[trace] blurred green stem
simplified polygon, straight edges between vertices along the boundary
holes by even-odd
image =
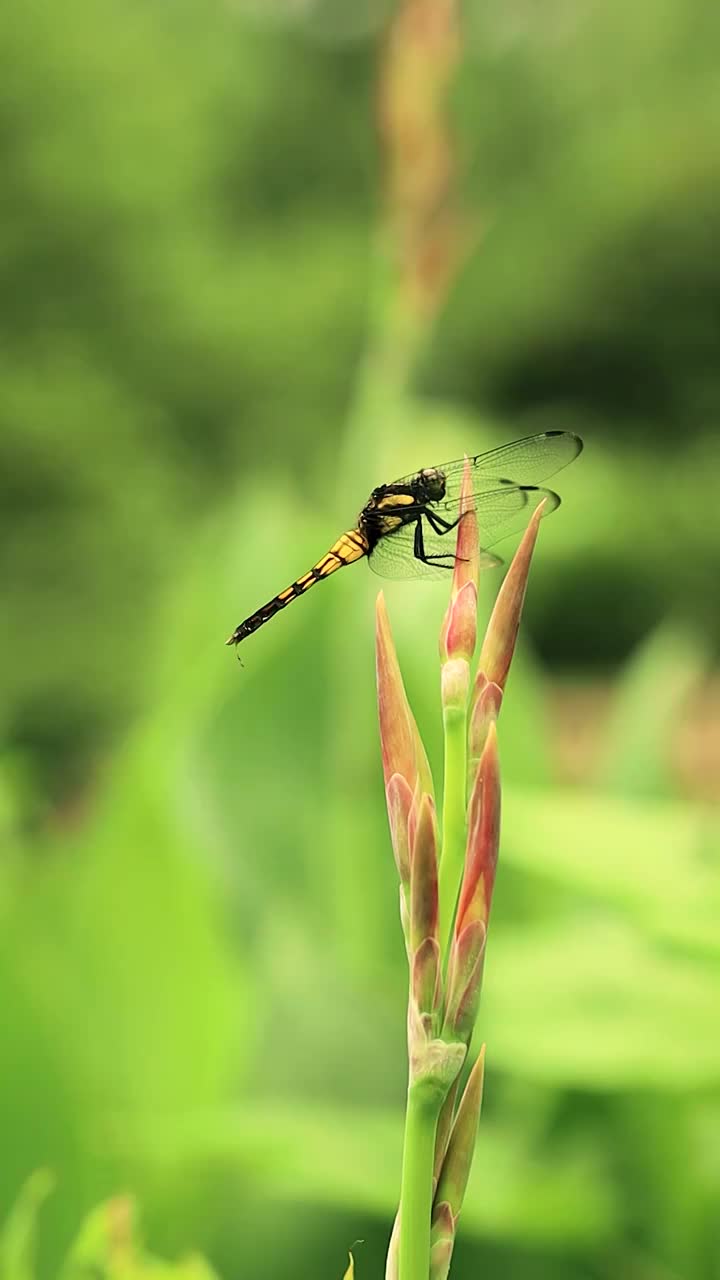
[[[400,1212],[399,1280],[428,1280],[431,1237],[431,1225],[436,1128],[445,1094],[435,1089],[429,1090],[427,1081],[422,1080],[410,1085],[408,1092],[403,1158]]]
[[[443,956],[447,956],[448,944],[452,928],[465,858],[466,828],[466,769],[467,715],[466,708],[454,705],[444,708],[445,761],[442,848],[439,872],[440,943]]]

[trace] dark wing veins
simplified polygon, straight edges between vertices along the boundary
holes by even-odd
[[[424,577],[443,578],[454,566],[455,543],[451,533],[457,526],[459,516],[450,512],[442,503],[423,505],[405,506],[393,527],[385,527],[371,542],[370,567],[381,576],[393,578]],[[473,503],[477,515],[482,552],[481,563],[486,567],[502,563],[501,559],[491,554],[488,549],[504,538],[525,528],[531,514],[541,502],[545,503],[545,515],[556,509],[561,499],[552,491],[538,488],[504,485],[495,490],[475,497]]]
[[[522,488],[539,486],[575,459],[582,450],[582,440],[573,433],[561,431],[549,431],[511,442],[496,449],[469,458],[472,491],[476,497],[493,492],[503,485],[511,485]],[[447,508],[457,510],[466,459],[458,459],[442,465],[434,471],[419,474],[443,474],[445,481],[445,491],[441,498],[429,500],[436,506],[445,503]],[[397,480],[393,488],[417,484],[417,474]]]

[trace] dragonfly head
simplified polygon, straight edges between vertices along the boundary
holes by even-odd
[[[424,499],[427,501],[439,501],[445,496],[446,488],[446,478],[444,473],[440,470],[436,468],[428,468],[420,472],[419,478],[422,485]]]

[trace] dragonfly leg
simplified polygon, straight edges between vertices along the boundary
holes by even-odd
[[[451,531],[459,524],[460,516],[453,522],[447,521],[436,513],[426,508],[423,513],[426,517],[433,531],[441,535]]]
[[[442,567],[452,571],[455,564],[455,557],[452,553],[438,554],[426,554],[424,545],[424,541],[422,525],[422,519],[418,518],[415,526],[414,543],[414,554],[415,558],[429,565],[438,564]]]

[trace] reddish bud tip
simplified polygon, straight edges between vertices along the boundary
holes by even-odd
[[[466,455],[464,465],[463,476],[458,509],[459,521],[456,548],[456,560],[453,578],[453,594],[457,595],[467,583],[473,583],[477,588],[479,553],[479,534],[473,492],[472,471],[469,459]]]
[[[412,790],[419,784],[422,791],[433,794],[432,779],[426,753],[406,696],[383,595],[381,591],[376,602],[376,670],[379,718],[383,766],[386,787],[393,774],[398,773],[404,778]]]
[[[545,505],[543,501],[533,513],[525,533],[502,584],[487,629],[480,656],[479,668],[489,680],[504,689],[514,650],[523,607],[530,565],[539,527]]]
[[[406,696],[383,595],[379,593],[376,610],[376,672],[382,755],[386,786],[393,774],[398,773],[406,780],[411,789],[415,787],[416,777],[415,749],[412,717]]]
[[[442,662],[455,658],[471,659],[475,649],[477,637],[477,590],[479,566],[479,536],[472,489],[472,474],[469,461],[466,457],[461,490],[458,501],[458,527],[455,550],[455,561],[450,602],[442,625],[440,639],[440,654]]]

